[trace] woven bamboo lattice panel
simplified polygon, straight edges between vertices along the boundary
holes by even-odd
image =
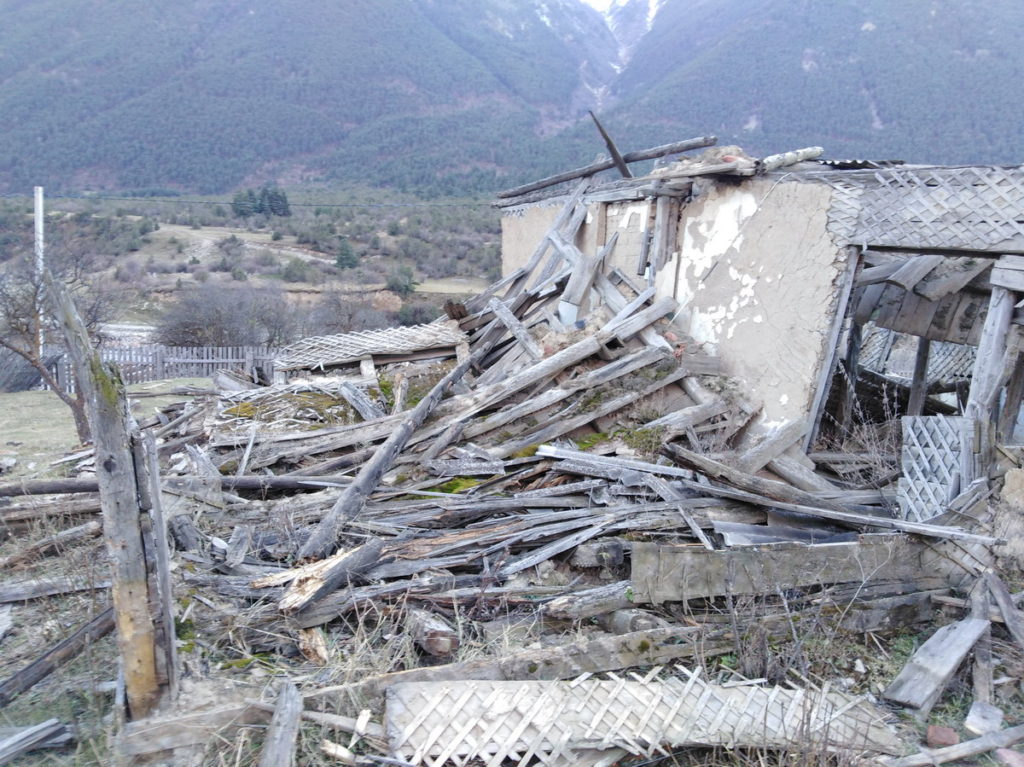
[[[616,749],[643,756],[665,755],[683,745],[748,746],[804,750],[819,748],[891,753],[900,750],[899,741],[864,700],[829,691],[811,691],[749,685],[728,687],[707,683],[697,671],[682,670],[683,678],[653,679],[657,669],[650,674],[570,682],[500,681],[423,682],[394,685],[388,692],[386,724],[392,755],[415,765],[465,765],[476,760],[488,767],[511,763],[567,766],[594,760],[594,753]]]
[[[458,345],[467,342],[467,338],[454,321],[447,321],[420,325],[356,332],[338,335],[309,337],[283,349],[275,362],[277,370],[316,369],[353,363],[368,356],[386,356],[411,354],[424,351],[453,349]]]
[[[1018,214],[1024,206],[1024,171],[1018,167],[904,168],[822,175],[836,191],[829,217],[829,230],[842,241],[858,244],[916,248],[959,248],[989,250],[1014,238],[1024,237],[1024,223]],[[849,232],[851,216],[855,210],[859,212],[854,230]]]
[[[859,360],[861,366],[876,373],[908,382],[912,379],[914,360],[912,349],[908,349],[901,355],[896,352],[904,345],[916,346],[916,339],[900,333],[871,325],[865,328]],[[970,379],[972,373],[976,352],[976,347],[948,342],[931,342],[926,378],[930,382],[952,382]],[[893,333],[893,339],[888,338]]]
[[[936,416],[907,416],[902,419],[903,436],[902,461],[903,475],[899,482],[898,498],[901,516],[909,521],[923,522],[945,512],[950,501],[974,479],[974,423],[968,418]]]

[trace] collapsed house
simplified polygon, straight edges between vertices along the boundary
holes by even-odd
[[[1022,615],[1001,576],[1022,565],[1005,541],[1018,517],[998,512],[999,477],[1020,458],[1011,444],[1024,384],[1015,311],[1024,193],[1020,169],[911,167],[892,163],[820,162],[814,149],[756,160],[730,147],[658,168],[647,176],[601,183],[589,167],[503,195],[503,279],[429,326],[307,339],[282,353],[276,369],[290,371],[290,381],[175,406],[141,425],[162,468],[146,506],[164,518],[173,544],[174,578],[153,557],[154,591],[192,594],[183,617],[168,607],[156,616],[160,685],[175,689],[181,666],[201,678],[195,655],[273,659],[302,680],[280,684],[272,705],[250,687],[209,711],[133,714],[118,742],[123,756],[190,759],[246,726],[269,722],[262,763],[291,759],[300,718],[334,732],[321,748],[344,763],[459,764],[611,764],[629,756],[654,758],[691,746],[773,748],[884,758],[910,747],[876,699],[812,674],[801,653],[775,658],[764,647],[814,630],[829,640],[928,626],[938,606],[957,611],[875,694],[926,719],[972,648],[975,703],[967,727],[983,737],[958,747],[955,758],[1024,740],[1020,727],[1002,729],[997,706],[1020,678],[993,679],[993,619],[1024,649]],[[386,661],[372,670],[342,662],[358,636]],[[11,528],[45,511],[30,496],[0,509]],[[0,684],[0,704],[25,690],[17,675]],[[193,626],[186,651],[174,639],[173,620]],[[54,490],[23,483],[8,496]],[[99,503],[80,500],[73,514],[95,513]]]

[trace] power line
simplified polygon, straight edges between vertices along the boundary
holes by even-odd
[[[289,207],[320,208],[403,208],[426,207],[489,207],[491,203],[483,202],[415,202],[311,203],[293,202],[289,201]],[[159,197],[124,197],[81,195],[49,195],[50,200],[122,201],[131,202],[151,202],[177,204],[206,205],[210,206],[221,205],[231,206],[233,201],[187,199]],[[30,199],[24,194],[1,194],[0,198],[11,199]]]

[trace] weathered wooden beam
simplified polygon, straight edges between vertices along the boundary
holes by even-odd
[[[755,476],[674,444],[662,446],[661,453],[679,464],[695,470],[710,478],[719,480],[742,490],[758,494],[778,501],[839,511],[849,510],[844,505],[826,500],[785,483]]]
[[[1005,288],[993,286],[988,311],[986,316],[971,378],[971,387],[965,414],[969,418],[988,422],[998,394],[1006,339],[1011,321],[1016,300],[1013,292]]]
[[[543,358],[543,352],[530,335],[526,328],[504,303],[496,298],[492,298],[487,307],[492,311],[500,322],[504,325],[534,362]]]
[[[18,732],[5,737],[0,736],[0,765],[13,764],[15,759],[33,750],[67,744],[72,738],[65,725],[55,717],[33,726],[24,728]]]
[[[600,122],[592,110],[588,110],[588,113],[594,122],[608,149],[615,167],[618,169],[623,178],[633,178],[632,174],[628,168],[626,162],[619,150],[614,141]]]
[[[912,542],[902,535],[869,535],[856,542],[815,544],[783,543],[710,551],[694,546],[634,542],[632,550],[633,601],[637,603],[658,603],[728,595],[775,594],[780,590],[835,583],[903,579],[911,581],[927,574],[920,561],[927,547]]]
[[[542,615],[565,620],[579,620],[631,607],[633,603],[630,598],[631,585],[630,581],[619,581],[610,584],[574,592],[547,602],[540,609]]]
[[[537,680],[573,678],[585,672],[600,672],[635,666],[654,666],[676,659],[690,657],[708,657],[730,651],[734,645],[723,642],[728,632],[706,632],[702,628],[686,627],[674,627],[638,632],[626,635],[580,641],[552,648],[534,649],[513,653],[500,657],[399,671],[369,678],[355,684],[322,688],[306,695],[309,704],[329,705],[336,700],[348,700],[352,694],[377,698],[396,683],[417,681],[458,681],[470,679],[516,680]]]
[[[531,183],[500,192],[495,196],[499,199],[507,199],[585,176],[591,176],[599,172],[615,167],[615,162],[610,160],[593,163],[584,167],[554,175]],[[622,158],[627,163],[638,162],[714,145],[717,141],[717,137],[701,137],[664,145],[645,150],[627,153]]]
[[[295,763],[295,748],[303,706],[303,698],[295,684],[289,680],[280,686],[273,715],[266,734],[259,762],[259,767],[292,767]]]
[[[109,588],[111,584],[109,580],[101,580],[88,576],[70,576],[10,582],[0,585],[0,604],[26,601],[47,596],[59,595],[81,591],[97,590]]]
[[[132,718],[145,717],[156,707],[161,693],[156,668],[156,645],[154,621],[149,606],[149,587],[140,521],[139,495],[134,458],[129,440],[129,415],[124,385],[116,368],[106,364],[92,347],[85,327],[67,291],[48,272],[45,280],[48,295],[64,336],[86,404],[86,408],[95,445],[95,461],[103,512],[104,534],[111,562],[112,594],[129,711]]]
[[[735,460],[735,465],[738,470],[751,474],[755,473],[767,465],[775,458],[781,455],[803,437],[807,430],[807,423],[805,419],[794,419],[784,424],[771,428],[761,435],[761,439],[747,447],[743,451]]]
[[[43,480],[24,480],[0,485],[0,497],[12,497],[38,495],[91,493],[98,492],[98,482],[93,479],[45,479]]]
[[[918,649],[882,695],[886,698],[916,710],[920,717],[925,718],[939,698],[958,667],[976,642],[990,626],[989,620],[977,618],[967,618],[956,623],[941,627]]]
[[[907,410],[907,416],[918,416],[922,415],[928,385],[927,372],[930,351],[931,341],[924,337],[918,337],[914,369]]]
[[[99,535],[103,529],[99,521],[93,520],[46,537],[32,544],[26,546],[17,552],[7,557],[0,559],[0,571],[36,558],[60,553],[63,547],[72,542]]]
[[[948,747],[936,749],[928,749],[918,754],[894,759],[887,759],[882,763],[889,767],[928,767],[964,759],[1016,744],[1024,739],[1024,724],[1022,724]]]
[[[1000,577],[991,571],[985,575],[985,582],[1001,613],[1006,627],[1020,648],[1024,650],[1024,613],[1016,607],[1013,598],[1005,584]]]
[[[423,650],[432,656],[449,656],[459,648],[460,642],[458,631],[446,620],[436,614],[424,609],[413,607],[407,607],[405,613],[405,630]]]
[[[376,487],[384,473],[390,468],[398,454],[407,444],[414,431],[422,425],[426,418],[436,407],[452,385],[461,378],[490,351],[491,345],[481,345],[470,358],[460,363],[434,386],[428,394],[411,410],[403,421],[377,450],[369,461],[362,466],[352,483],[348,486],[299,551],[299,559],[321,558],[332,552],[336,546],[337,536],[343,524],[359,516],[369,495]]]
[[[61,665],[69,661],[110,632],[115,627],[114,608],[108,608],[32,662],[0,683],[0,707],[6,706],[17,696],[43,679]]]
[[[560,459],[577,474],[595,471],[601,476],[620,477],[624,472],[637,471],[677,477],[679,482],[702,494],[791,511],[855,526],[870,526],[916,533],[933,537],[955,539],[990,545],[999,542],[997,538],[967,532],[959,528],[906,521],[879,516],[875,513],[857,513],[824,508],[817,502],[821,500],[814,495],[814,506],[777,500],[757,493],[693,481],[686,469],[609,456],[600,456],[550,445],[541,445],[536,454]]]

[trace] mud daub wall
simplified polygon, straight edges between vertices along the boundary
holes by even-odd
[[[674,322],[706,350],[721,357],[748,397],[763,404],[762,420],[770,424],[806,417],[812,407],[821,368],[831,350],[831,332],[849,263],[844,248],[829,235],[826,224],[833,192],[827,185],[766,177],[733,184],[702,182],[699,194],[679,212],[675,249],[654,282],[660,295],[673,295],[682,306]],[[603,212],[593,204],[576,244],[586,253],[592,253],[616,231],[620,237],[609,264],[634,275],[651,206],[644,202],[610,203]],[[525,263],[548,231],[564,200],[556,200],[508,212],[503,218],[503,270],[507,273]]]

